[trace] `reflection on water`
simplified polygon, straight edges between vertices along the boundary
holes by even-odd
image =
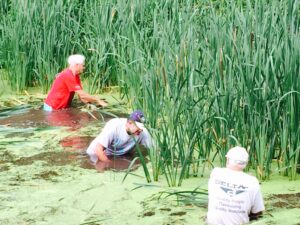
[[[131,165],[132,161],[136,158],[132,155],[126,155],[122,156],[118,156],[118,157],[113,156],[109,157],[110,161],[109,163],[105,162],[99,161],[95,164],[93,164],[89,159],[87,164],[84,164],[80,165],[84,168],[94,168],[98,171],[100,172],[104,172],[105,170],[109,170],[122,171],[126,170],[129,168],[130,164],[131,166],[130,170],[134,170],[137,169],[140,164],[140,160],[138,159],[134,161],[133,165]]]
[[[77,109],[68,109],[64,110],[60,110],[51,112],[45,112],[45,114],[46,120],[49,126],[65,126],[73,128],[75,130],[85,126],[86,125],[91,121],[96,121],[100,119],[100,117],[99,113],[88,114],[87,112],[82,112],[81,110]]]
[[[66,151],[76,151],[80,150],[81,151],[85,151],[91,142],[94,138],[95,137],[85,136],[70,136],[63,139],[59,142],[61,146],[65,148]]]
[[[15,115],[27,113],[32,107],[28,105],[20,105],[15,107],[2,109],[0,111],[0,119],[3,118],[5,118]]]
[[[103,172],[104,170],[108,170],[112,169],[118,171],[126,170],[128,168],[135,156],[132,154],[128,154],[124,156],[118,157],[113,157],[115,156],[110,157],[111,162],[110,163],[98,162],[94,164],[89,160],[89,156],[85,154],[86,149],[94,138],[95,137],[85,136],[75,136],[73,137],[67,137],[61,140],[60,142],[61,146],[63,146],[67,152],[79,153],[81,156],[81,158],[84,154],[84,160],[80,160],[81,166],[82,168],[91,169],[96,168],[99,172]],[[131,169],[136,169],[140,162],[139,160],[136,160]]]
[[[98,162],[95,164],[93,164],[87,157],[87,161],[82,161],[80,165],[82,168],[89,169],[95,169],[100,172],[104,172],[106,170],[123,171],[127,170],[133,159],[134,158],[129,159],[125,157],[119,157],[117,158],[111,159],[111,161],[110,163]],[[130,168],[130,170],[134,170],[137,169],[140,164],[140,162],[139,161],[135,161],[134,165]]]
[[[35,127],[56,126],[65,126],[70,127],[74,129],[78,129],[86,125],[92,121],[96,121],[102,119],[102,117],[99,112],[95,111],[90,113],[84,112],[79,109],[70,108],[70,109],[61,110],[50,112],[46,112],[42,110],[31,109],[23,113],[10,115],[11,116],[0,119],[0,125],[8,125],[14,127]]]

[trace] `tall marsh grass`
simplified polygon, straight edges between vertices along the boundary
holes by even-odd
[[[152,160],[153,176],[164,173],[170,185],[181,185],[182,179],[199,172],[201,166],[225,165],[225,155],[228,149],[235,145],[245,146],[250,152],[250,167],[254,169],[259,179],[268,179],[272,173],[282,172],[295,179],[297,165],[299,168],[299,154],[300,138],[298,130],[299,118],[299,62],[299,2],[295,1],[284,2],[272,1],[267,4],[263,1],[246,1],[245,3],[233,1],[212,2],[178,1],[158,1],[154,3],[143,2],[145,11],[135,14],[136,20],[128,20],[127,29],[123,31],[123,35],[129,38],[127,59],[124,64],[123,77],[127,92],[135,107],[143,108],[150,118],[150,127],[154,129],[152,133],[159,144]],[[141,21],[149,21],[143,28],[137,29]],[[274,167],[274,160],[280,166]]]
[[[241,145],[247,148],[250,154],[249,169],[254,169],[259,179],[267,179],[274,173],[279,172],[295,180],[299,163],[300,134],[299,130],[300,114],[300,72],[299,1],[269,1],[257,0],[235,1],[231,0],[217,1],[182,0],[152,1],[141,0],[115,1],[26,1],[6,0],[9,4],[2,4],[0,11],[6,14],[0,15],[1,55],[3,68],[8,71],[11,84],[18,91],[29,85],[38,84],[46,91],[54,76],[64,65],[65,59],[70,53],[81,52],[87,56],[87,70],[85,77],[89,80],[90,92],[99,92],[103,86],[118,84],[131,107],[143,109],[148,119],[147,125],[156,142],[156,148],[149,150],[150,164],[144,166],[148,182],[151,171],[154,180],[158,180],[161,174],[165,176],[170,186],[180,185],[185,177],[203,175],[206,168],[225,164],[225,155],[230,146]]]

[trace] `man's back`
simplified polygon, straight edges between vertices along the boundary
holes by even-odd
[[[210,177],[208,191],[209,189],[209,204],[208,209],[207,222],[210,224],[227,225],[244,224],[249,222],[249,216],[250,212],[255,213],[259,212],[264,210],[264,206],[261,195],[258,180],[254,177],[244,173],[241,171],[236,171],[226,168],[215,168],[212,172]]]
[[[74,76],[71,71],[70,69],[65,69],[65,70],[58,74],[45,101],[45,103],[52,107],[55,110],[69,107],[73,98],[75,91],[81,90],[82,89],[81,82],[79,76]]]

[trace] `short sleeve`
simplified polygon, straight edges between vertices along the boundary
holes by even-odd
[[[253,205],[251,209],[252,214],[253,213],[257,213],[265,210],[264,204],[261,192],[259,186],[258,189],[254,197],[254,200]]]
[[[104,127],[101,132],[96,138],[97,143],[100,144],[106,148],[112,143],[114,136],[114,129],[111,125],[111,124],[110,120]]]
[[[66,84],[69,92],[73,92],[75,91],[82,90],[80,78],[77,76],[69,75],[66,80]]]

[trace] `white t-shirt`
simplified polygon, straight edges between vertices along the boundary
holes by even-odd
[[[130,151],[137,143],[143,145],[148,148],[150,148],[152,143],[151,137],[149,133],[142,123],[135,122],[143,131],[137,136],[135,135],[130,135],[126,132],[126,128],[125,126],[127,122],[127,118],[114,118],[107,122],[102,131],[91,143],[87,150],[87,154],[89,154],[92,161],[95,162],[99,159],[98,158],[95,151],[97,144],[104,146],[106,155],[123,155]]]
[[[244,224],[249,222],[249,216],[250,212],[257,213],[264,210],[264,205],[262,196],[260,190],[259,182],[256,178],[245,173],[241,171],[240,172],[225,168],[215,168],[211,173],[208,186],[209,198],[207,220],[207,224],[224,225],[235,225]]]

